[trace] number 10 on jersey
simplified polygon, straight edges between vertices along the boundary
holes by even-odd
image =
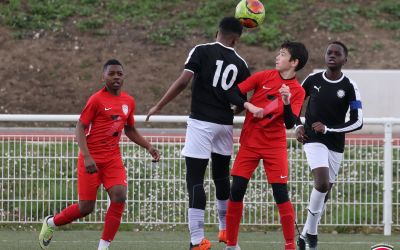
[[[224,62],[221,60],[217,60],[216,63],[217,68],[214,75],[213,83],[213,87],[217,87],[217,85],[220,79],[221,77],[221,86],[224,90],[227,90],[232,87],[236,79],[238,72],[236,65],[232,64],[230,64],[224,69],[222,75],[222,79],[221,74]],[[232,75],[228,84],[227,85],[228,77],[232,71]]]

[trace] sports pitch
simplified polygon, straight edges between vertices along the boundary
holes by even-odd
[[[112,250],[132,249],[139,250],[157,250],[161,249],[166,250],[173,250],[188,249],[188,241],[189,237],[188,232],[132,232],[123,231],[118,233],[114,241],[111,246]],[[391,245],[396,249],[400,249],[400,235],[385,236],[376,234],[372,235],[352,234],[320,234],[320,249],[327,250],[339,249],[344,250],[364,250],[371,249],[371,246],[383,242]],[[58,230],[55,233],[50,249],[64,250],[80,249],[84,250],[93,249],[97,249],[98,240],[101,235],[101,231],[64,231]],[[243,250],[247,250],[269,249],[273,250],[278,249],[283,249],[283,244],[281,232],[245,232],[240,234],[239,239],[240,246]],[[38,232],[0,231],[0,249],[5,250],[40,249],[37,240]],[[225,244],[216,242],[216,232],[214,233],[207,233],[207,237],[212,241],[213,245],[212,249],[224,249]]]

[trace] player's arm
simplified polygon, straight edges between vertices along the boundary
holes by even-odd
[[[85,130],[87,127],[79,120],[76,125],[75,133],[76,139],[82,155],[84,159],[84,164],[87,172],[91,174],[97,172],[98,170],[96,166],[96,164],[94,160],[90,154],[87,144]]]
[[[153,161],[158,162],[160,158],[160,156],[159,151],[152,146],[137,130],[134,126],[130,126],[126,125],[124,127],[124,131],[127,137],[132,141],[140,146],[144,148],[150,153],[153,158]]]
[[[227,91],[226,94],[227,97],[229,102],[234,105],[240,108],[245,109],[252,113],[253,113],[254,117],[261,118],[263,118],[264,114],[263,113],[263,108],[260,108],[252,104],[245,98],[243,97],[250,91],[256,88],[257,84],[262,76],[260,71],[259,73],[256,73],[249,77],[244,81],[239,84],[234,86]]]
[[[300,142],[304,143],[308,138],[305,132],[304,126],[301,121],[300,116],[300,112],[295,122],[295,133],[296,139]],[[310,87],[312,84],[311,76],[315,74],[310,74],[310,75],[306,77],[303,81],[301,85],[305,93],[304,98],[302,103],[304,103],[302,105],[306,103],[306,99],[309,98],[310,92]],[[300,110],[301,112],[301,107]]]
[[[280,94],[281,94],[282,100],[284,104],[284,120],[285,126],[288,130],[289,129],[293,128],[295,124],[298,119],[298,115],[299,114],[295,115],[292,109],[291,100],[291,95],[290,89],[287,85],[283,84],[279,90]]]
[[[315,122],[317,123],[312,124],[313,129],[318,132],[324,133],[346,133],[354,131],[361,129],[363,125],[363,121],[362,104],[360,94],[358,89],[354,81],[352,87],[350,90],[349,96],[348,101],[349,99],[350,118],[347,122],[333,126],[328,127],[320,122]]]
[[[147,122],[152,114],[153,115],[158,112],[167,104],[172,100],[185,89],[191,80],[193,76],[193,72],[185,70],[182,73],[176,81],[172,84],[164,95],[155,106],[152,107],[149,111],[146,118]]]

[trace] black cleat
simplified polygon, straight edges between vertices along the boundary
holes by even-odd
[[[306,238],[305,240],[304,236],[300,235],[297,241],[297,245],[299,250],[306,250]]]
[[[309,246],[309,249],[312,250],[317,250],[318,236],[319,235],[312,235],[307,233],[306,236],[307,242]]]

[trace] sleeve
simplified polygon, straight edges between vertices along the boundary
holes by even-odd
[[[191,71],[189,72],[195,73],[200,71],[201,65],[201,58],[200,54],[201,54],[200,48],[196,46],[190,51],[188,56],[185,62],[185,66],[184,70]]]
[[[288,105],[284,105],[284,122],[287,129],[291,129],[292,128],[300,121],[300,126],[301,122],[299,118],[299,117],[302,105],[304,100],[305,92],[301,87],[291,98],[291,103]]]
[[[310,94],[310,88],[312,83],[311,76],[315,74],[311,74],[307,76],[303,81],[301,85],[303,88],[305,92],[305,97],[303,98],[307,98]]]
[[[242,94],[240,90],[237,85],[236,85],[227,90],[226,92],[226,96],[228,100],[231,104],[238,106],[236,107],[244,108],[244,104],[247,100],[246,96]]]
[[[134,127],[135,124],[134,113],[136,105],[135,101],[132,97],[132,107],[127,120],[126,125],[130,127]]]
[[[83,125],[88,126],[92,122],[94,118],[97,114],[98,110],[98,106],[99,106],[96,98],[94,97],[96,96],[91,96],[88,101],[82,112],[81,112],[79,120]]]
[[[238,84],[238,87],[241,93],[244,94],[248,93],[248,92],[257,88],[259,84],[261,84],[262,81],[265,77],[265,72],[258,72],[252,75],[242,82]]]
[[[343,124],[341,124],[327,128],[326,127],[326,132],[341,133],[346,133],[361,129],[363,125],[363,119],[362,106],[361,97],[357,86],[355,82],[351,81],[351,86],[349,89],[348,103],[350,111],[350,117],[349,121],[348,121]]]

